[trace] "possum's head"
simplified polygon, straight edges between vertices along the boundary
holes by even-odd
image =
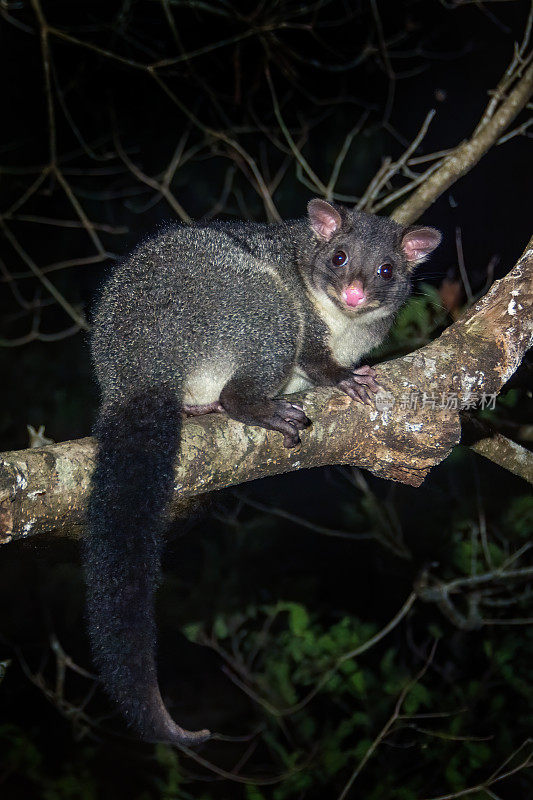
[[[388,218],[376,216],[314,198],[308,205],[308,220],[315,243],[310,263],[306,265],[306,282],[319,299],[325,295],[339,308],[349,316],[376,316],[392,314],[403,303],[409,294],[412,272],[415,266],[423,262],[442,240],[439,230],[424,226],[402,227]]]

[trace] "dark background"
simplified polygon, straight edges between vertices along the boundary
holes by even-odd
[[[285,602],[253,665],[261,687],[269,684],[279,707],[290,705],[285,673],[301,698],[334,658],[367,638],[394,617],[423,569],[430,568],[443,580],[487,569],[479,548],[473,552],[472,531],[485,530],[495,565],[526,544],[533,520],[527,484],[460,447],[418,490],[396,485],[333,468],[277,478],[241,488],[246,500],[229,493],[217,499],[214,516],[169,545],[159,610],[161,683],[172,711],[186,727],[209,727],[237,736],[254,734],[253,747],[241,773],[263,778],[299,769],[271,788],[233,783],[169,750],[142,745],[129,738],[96,686],[84,721],[75,711],[94,682],[67,668],[66,685],[57,684],[53,646],[56,639],[77,665],[92,670],[83,628],[83,584],[75,541],[30,541],[3,547],[0,562],[2,657],[12,659],[1,687],[2,797],[151,797],[336,798],[370,743],[391,714],[400,690],[422,668],[435,638],[439,643],[415,710],[445,717],[397,728],[368,763],[349,797],[427,798],[473,786],[495,771],[528,735],[527,707],[530,702],[531,629],[511,621],[529,615],[525,586],[508,588],[516,604],[491,609],[500,622],[472,631],[459,630],[433,605],[417,604],[411,616],[366,656],[360,682],[331,684],[300,714],[281,725],[226,677],[221,652],[192,644],[180,631],[195,623],[221,647],[230,647],[232,625],[241,624],[238,642],[251,649],[267,609]],[[29,260],[42,270],[74,310],[89,317],[96,293],[112,262],[158,225],[176,217],[175,207],[140,177],[160,178],[183,136],[183,156],[169,189],[191,219],[213,215],[273,220],[256,187],[252,162],[269,182],[282,169],[271,196],[281,218],[299,216],[317,189],[301,178],[275,113],[267,76],[271,79],[284,121],[315,173],[326,183],[347,133],[361,123],[344,161],[336,188],[340,199],[360,197],[385,157],[399,158],[432,107],[438,111],[416,156],[452,147],[471,134],[526,28],[529,2],[257,2],[59,2],[0,4],[3,91],[0,154],[1,375],[0,438],[2,450],[28,447],[27,425],[45,425],[47,437],[60,441],[89,434],[97,402],[87,338],[31,271]],[[425,338],[437,335],[465,301],[458,278],[457,227],[461,233],[466,269],[475,294],[486,284],[489,262],[499,278],[513,265],[529,239],[531,163],[528,138],[522,134],[496,146],[424,214],[423,221],[442,229],[445,241],[418,277],[418,298],[447,278],[460,293],[448,316],[427,299]],[[527,363],[492,418],[520,442],[532,415]],[[248,505],[248,499],[294,514],[324,528],[372,536],[362,541],[331,537]],[[200,755],[229,771],[235,767],[251,742],[210,744]],[[50,129],[38,19],[39,9],[47,20],[53,123]],[[523,770],[493,788],[501,798],[525,798],[532,789]],[[18,201],[53,161],[63,179],[50,172],[20,206]],[[155,70],[164,86],[143,65],[178,59]],[[295,620],[305,612],[311,620],[303,633]],[[290,650],[302,638],[306,658]],[[79,213],[98,226],[88,231]]]

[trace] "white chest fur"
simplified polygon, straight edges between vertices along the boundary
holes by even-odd
[[[322,295],[316,306],[318,312],[328,329],[329,333],[328,342],[334,358],[342,365],[347,367],[356,362],[380,343],[374,323],[378,320],[390,315],[390,311],[382,306],[368,312],[363,315],[349,315],[340,310],[326,295]],[[384,325],[382,329],[383,334],[387,331]]]

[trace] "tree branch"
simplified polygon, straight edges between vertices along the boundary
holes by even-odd
[[[436,341],[402,358],[380,365],[379,372],[384,393],[377,408],[358,405],[338,390],[321,387],[302,395],[306,413],[313,421],[312,431],[304,433],[299,450],[285,450],[278,434],[257,427],[245,426],[222,415],[214,414],[184,420],[181,450],[176,466],[175,502],[171,510],[172,516],[183,513],[197,495],[269,475],[329,464],[359,465],[382,477],[419,487],[432,467],[442,461],[460,440],[460,405],[498,392],[520,364],[523,354],[533,343],[533,240],[508,276],[494,283],[488,293],[462,318],[448,328]],[[88,438],[49,446],[3,454],[0,458],[0,538],[2,542],[42,533],[79,534],[95,458],[95,441]]]
[[[486,420],[465,413],[462,418],[462,436],[461,443],[468,446],[474,451],[516,475],[533,484],[533,452],[520,445],[502,434],[495,426]]]
[[[461,177],[471,170],[482,157],[498,140],[506,129],[528,102],[533,92],[533,64],[531,64],[508,97],[503,101],[497,111],[493,111],[491,116],[487,119],[488,109],[471,138],[454,148],[444,159],[440,167],[428,177],[411,196],[392,213],[392,218],[400,224],[409,224],[415,220],[447,189]]]

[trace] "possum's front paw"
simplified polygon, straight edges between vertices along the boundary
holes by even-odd
[[[379,390],[379,384],[377,380],[377,373],[373,367],[367,365],[363,365],[350,371],[347,377],[340,381],[337,386],[349,395],[353,399],[360,403],[373,404],[373,397],[371,393],[376,394]]]

